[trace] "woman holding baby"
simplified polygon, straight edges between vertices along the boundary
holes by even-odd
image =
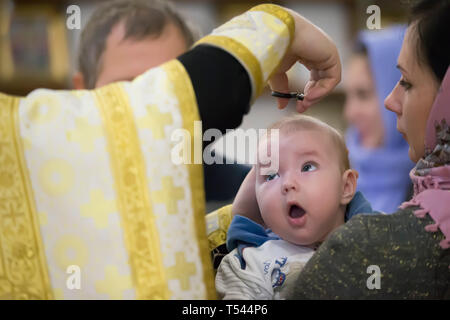
[[[359,215],[338,228],[323,242],[304,268],[296,281],[292,299],[406,299],[435,299],[450,298],[450,187],[450,33],[450,0],[428,0],[419,3],[413,7],[409,24],[397,62],[401,77],[392,92],[386,97],[385,106],[397,116],[397,128],[409,145],[409,158],[417,164],[409,174],[415,190],[412,199],[406,202],[393,214]],[[254,190],[244,183],[233,204],[233,214],[243,215],[261,222],[259,211],[255,209]],[[273,90],[287,92],[286,81],[277,79],[270,84]],[[371,284],[373,270],[379,270],[377,286]],[[308,107],[299,102],[297,110],[302,111]],[[283,108],[288,102],[280,100],[278,105]]]

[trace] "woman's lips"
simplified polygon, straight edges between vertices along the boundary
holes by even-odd
[[[402,129],[397,126],[397,131],[402,135],[404,140],[407,141],[406,136]]]
[[[407,141],[407,139],[405,133],[404,133],[401,131],[399,131],[405,141]]]
[[[290,206],[288,219],[290,224],[296,227],[301,227],[305,225],[306,221],[306,214],[305,210],[301,207],[295,204]]]

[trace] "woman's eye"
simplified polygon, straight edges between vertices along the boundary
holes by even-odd
[[[274,174],[270,174],[266,175],[265,180],[266,181],[270,181],[278,177],[279,176],[278,173],[272,173]]]
[[[409,90],[412,86],[411,84],[403,79],[401,79],[400,78],[399,83],[405,90]]]
[[[310,163],[306,164],[302,167],[302,172],[305,172],[314,171],[318,168],[313,164]]]

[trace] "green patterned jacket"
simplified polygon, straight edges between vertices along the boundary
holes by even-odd
[[[423,219],[418,218],[412,213],[418,207],[410,207],[390,215],[358,215],[337,229],[330,236],[321,246],[300,274],[292,294],[292,299],[450,299],[450,249],[443,250],[438,244],[444,237],[440,231],[432,233],[424,230],[425,226],[434,222],[428,215]]]

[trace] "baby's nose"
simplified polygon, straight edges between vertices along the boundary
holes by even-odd
[[[284,182],[282,188],[283,193],[285,194],[291,191],[297,191],[298,189],[298,184],[293,180],[291,179]]]

